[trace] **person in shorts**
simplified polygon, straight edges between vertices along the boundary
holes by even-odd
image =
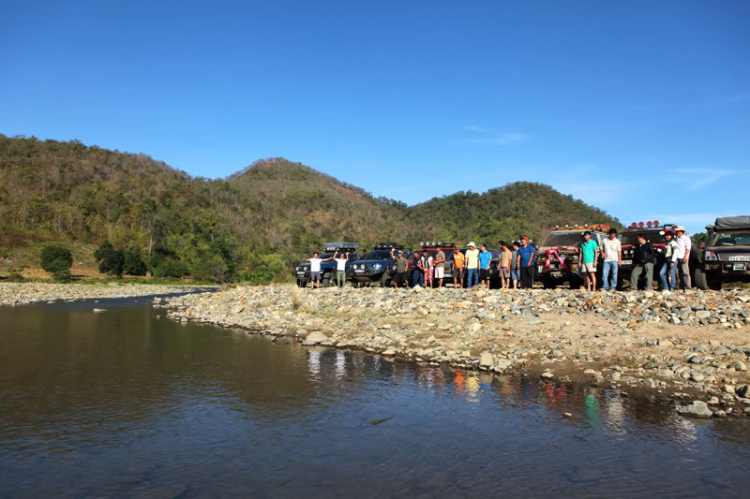
[[[499,243],[502,250],[500,257],[500,265],[499,272],[501,280],[501,289],[509,289],[510,285],[512,258],[512,252],[506,242],[500,241]]]
[[[599,246],[596,240],[592,238],[590,230],[583,233],[583,242],[581,243],[579,255],[579,269],[584,273],[586,290],[596,292],[596,278],[597,264],[599,256]]]
[[[490,282],[490,263],[492,258],[492,254],[488,250],[486,244],[482,244],[481,249],[478,256],[479,260],[479,277],[480,287],[485,287],[489,290]]]
[[[456,246],[453,253],[452,258],[454,263],[452,277],[453,277],[454,287],[458,287],[460,278],[460,287],[463,288],[464,282],[464,273],[465,257],[458,246]]]
[[[398,250],[398,255],[396,258],[394,254],[394,250],[392,247],[391,251],[391,255],[396,261],[396,272],[393,281],[395,288],[403,287],[407,286],[407,274],[408,260],[404,256],[403,250]]]
[[[432,256],[430,256],[428,252],[424,251],[423,254],[423,259],[425,287],[432,287],[433,283],[432,284],[433,274],[433,264],[434,260]]]
[[[445,254],[440,248],[435,255],[434,266],[434,281],[438,288],[442,287],[442,282],[444,278],[444,274]]]
[[[310,264],[310,273],[311,271],[310,279],[312,283],[312,289],[315,289],[316,287],[320,287],[321,273],[321,263],[325,261],[330,261],[332,258],[321,259],[318,252],[314,252],[313,257],[307,260]]]

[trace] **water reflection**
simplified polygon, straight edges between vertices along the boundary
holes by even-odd
[[[235,495],[410,496],[503,495],[543,496],[741,495],[749,483],[750,450],[747,421],[692,422],[675,415],[669,406],[657,401],[581,385],[455,370],[442,366],[396,362],[381,357],[322,348],[304,348],[296,343],[250,336],[241,331],[194,324],[182,325],[155,317],[163,312],[125,301],[107,301],[107,313],[91,314],[91,305],[34,306],[0,310],[0,492],[5,496],[78,495]]]

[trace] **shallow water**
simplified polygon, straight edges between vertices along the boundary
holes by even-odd
[[[152,309],[147,299],[131,299],[0,308],[0,495],[4,497],[89,496],[207,497],[212,496],[427,497],[485,496],[732,497],[747,496],[750,483],[750,424],[745,420],[693,421],[676,416],[668,404],[573,384],[554,384],[510,376],[502,377],[387,361],[381,357],[324,349],[312,349],[206,325],[176,323],[166,319],[164,310]],[[94,306],[107,309],[102,313],[92,313]]]

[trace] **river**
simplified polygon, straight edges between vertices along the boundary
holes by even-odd
[[[515,376],[496,376],[400,362],[361,353],[312,348],[203,324],[172,322],[147,299],[114,299],[0,308],[0,495],[4,497],[124,497],[303,496],[326,497],[558,497],[562,496],[613,497],[742,497],[750,485],[750,422],[746,420],[688,420],[676,415],[667,401],[573,384],[551,383]]]

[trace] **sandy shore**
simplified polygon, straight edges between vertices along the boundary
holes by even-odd
[[[92,285],[41,283],[0,283],[0,305],[10,306],[23,305],[33,303],[61,300],[76,300],[106,298],[119,298],[184,293],[206,288],[197,288],[193,286],[171,286],[132,284],[98,284]]]
[[[447,364],[459,368],[476,369],[500,373],[513,371],[544,378],[582,381],[620,389],[645,390],[678,400],[677,410],[699,417],[750,415],[750,376],[746,368],[750,351],[750,292],[744,290],[713,292],[694,291],[664,295],[654,292],[595,294],[567,290],[501,291],[357,289],[328,288],[314,291],[287,286],[262,287],[240,287],[216,293],[187,295],[157,302],[171,309],[168,316],[181,321],[192,320],[245,329],[262,334],[295,337],[305,344],[358,349],[388,357]]]

